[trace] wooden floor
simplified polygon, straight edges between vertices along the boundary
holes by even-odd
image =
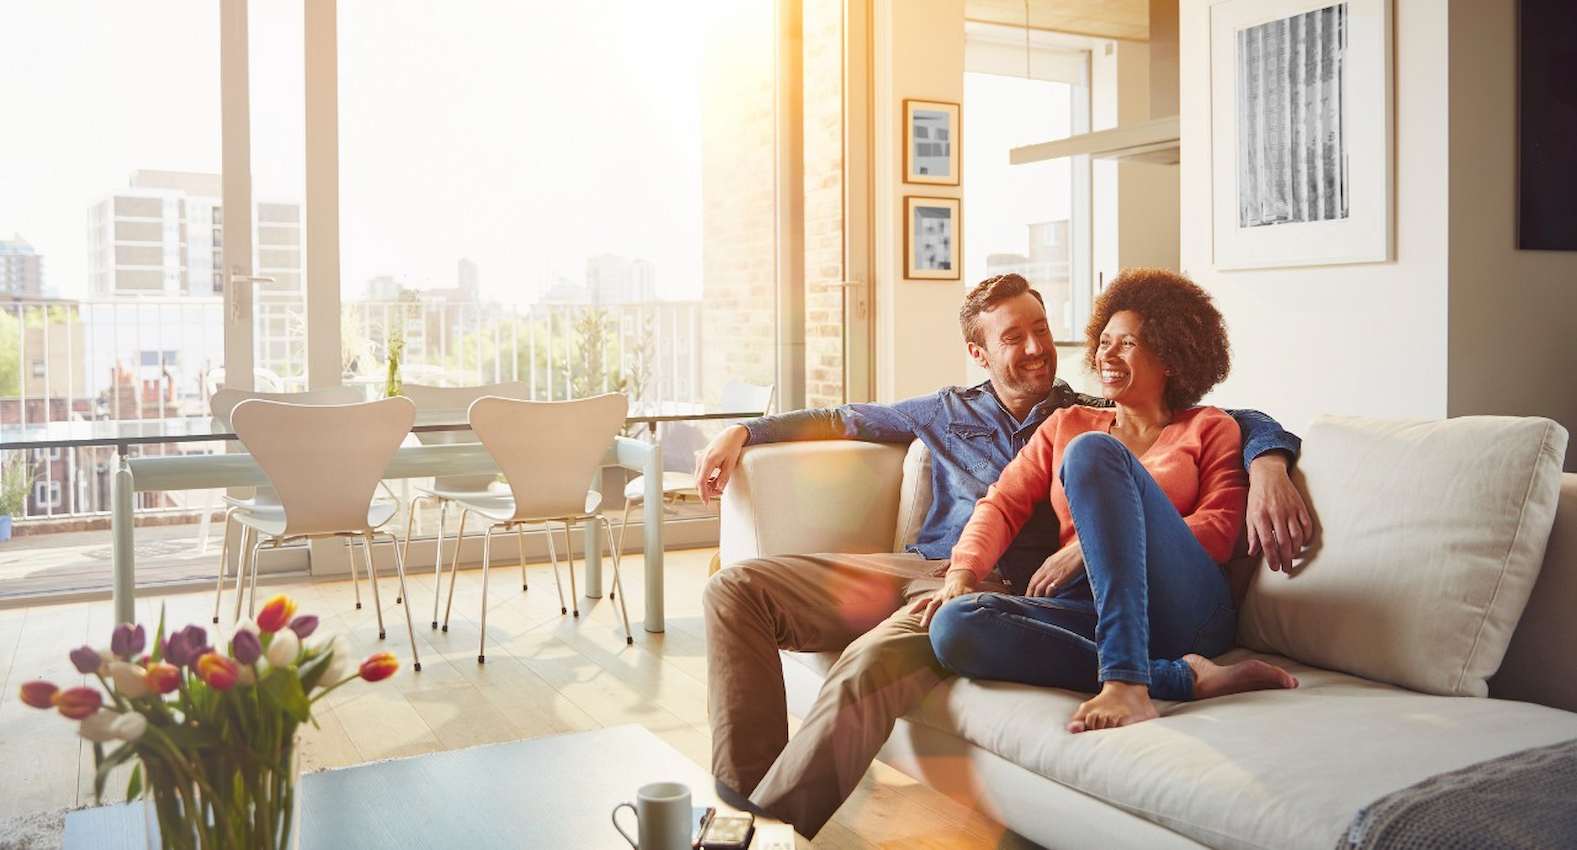
[[[320,729],[306,729],[302,770],[347,766],[369,761],[627,723],[644,725],[704,767],[709,763],[704,640],[698,597],[712,549],[668,553],[666,586],[667,632],[658,635],[642,631],[640,568],[628,572],[635,645],[628,648],[611,602],[581,598],[581,618],[561,616],[551,571],[544,564],[529,567],[530,592],[521,592],[519,567],[492,570],[487,618],[487,664],[477,665],[481,572],[462,571],[447,634],[430,629],[434,588],[431,573],[409,577],[422,673],[412,672],[403,608],[393,604],[396,586],[391,578],[381,579],[387,639],[380,643],[369,588],[361,585],[364,610],[355,610],[351,582],[298,583],[268,588],[292,593],[303,612],[322,616],[321,634],[347,634],[359,656],[387,648],[401,658],[402,670],[392,679],[378,684],[352,683],[329,696],[315,711]],[[63,717],[20,705],[16,689],[26,680],[45,677],[63,686],[81,681],[67,659],[68,650],[84,643],[106,646],[113,622],[107,601],[0,609],[0,817],[92,803],[92,752]],[[989,820],[879,763],[812,846],[831,848],[1026,848],[1032,846]],[[211,628],[212,593],[193,593],[139,599],[139,615],[151,628],[164,604],[171,626],[194,622]],[[125,779],[111,782],[112,793],[124,792]]]

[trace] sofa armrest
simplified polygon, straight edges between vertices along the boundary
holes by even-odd
[[[906,446],[837,440],[770,444],[745,448],[721,499],[720,562],[725,565],[756,557],[824,552],[869,553],[893,551]]]

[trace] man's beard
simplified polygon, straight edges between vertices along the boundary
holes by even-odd
[[[1049,395],[1055,380],[1054,370],[1048,361],[1046,370],[1030,373],[1020,369],[1006,370],[998,376],[999,381],[1013,392],[1024,396],[1043,397]]]

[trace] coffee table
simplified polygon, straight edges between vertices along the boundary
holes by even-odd
[[[716,805],[721,813],[735,811],[717,800],[711,775],[640,725],[624,726],[430,754],[304,775],[300,781],[300,850],[351,850],[355,848],[609,848],[628,847],[610,823],[609,813],[618,802],[635,799],[636,788],[653,781],[676,781],[689,785],[694,806]],[[145,847],[142,807],[122,804],[79,811],[66,816],[65,850],[140,850]],[[763,846],[760,825],[778,823],[758,817],[756,847]],[[796,835],[796,848],[809,848],[808,841]],[[633,819],[626,812],[621,820],[629,829]]]

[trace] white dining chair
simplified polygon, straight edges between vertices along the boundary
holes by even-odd
[[[402,548],[402,557],[407,555],[418,504],[435,502],[440,506],[434,565],[435,588],[431,627],[437,629],[439,596],[436,589],[441,586],[441,571],[448,509],[451,503],[460,498],[485,499],[493,495],[497,474],[442,476],[435,478],[431,487],[418,488],[418,495],[411,500]],[[419,411],[443,410],[466,411],[477,398],[491,396],[514,399],[530,399],[530,384],[523,382],[506,382],[479,386],[443,387],[406,383],[402,385],[401,394],[412,400]],[[425,445],[477,442],[477,436],[470,430],[418,432],[417,439]],[[521,561],[522,590],[528,590],[524,540],[524,529],[519,529]],[[454,558],[458,559],[465,529],[463,513],[455,539]],[[559,580],[551,530],[547,534],[556,585]],[[560,586],[561,614],[563,610],[563,594]]]
[[[414,423],[416,408],[410,400],[398,397],[347,405],[301,405],[253,398],[236,405],[230,417],[237,435],[267,477],[278,496],[279,505],[256,505],[235,510],[234,520],[252,532],[250,552],[243,550],[242,569],[250,565],[252,597],[255,593],[258,554],[265,542],[276,548],[288,541],[329,537],[349,538],[352,547],[359,540],[371,582],[381,640],[385,635],[371,546],[380,533],[392,542],[401,596],[407,597],[403,561],[395,534],[377,531],[398,513],[398,503],[373,497],[390,461]],[[422,670],[408,604],[404,606],[415,671]]]
[[[509,492],[493,494],[483,498],[455,498],[463,519],[474,513],[487,523],[483,538],[481,628],[478,663],[484,663],[491,539],[494,532],[559,522],[563,526],[575,617],[579,615],[570,534],[574,522],[602,522],[607,548],[614,550],[611,523],[601,510],[601,494],[587,486],[601,472],[602,460],[622,427],[628,407],[627,397],[614,393],[574,401],[542,402],[483,397],[469,407],[468,422],[503,473]],[[618,551],[609,551],[614,564],[613,594],[622,616],[627,645],[633,643],[619,570]],[[453,562],[442,630],[447,632],[457,574],[457,560]]]
[[[737,381],[727,381],[720,394],[719,409],[726,412],[758,411],[763,414],[770,411],[775,389],[774,384],[758,385]],[[661,488],[664,503],[700,499],[699,488],[692,469],[688,471],[664,470]],[[619,531],[619,550],[624,552],[625,534],[632,509],[644,503],[645,488],[644,475],[637,475],[627,481],[623,493],[625,505]]]
[[[216,390],[210,398],[210,413],[219,429],[229,430],[232,426],[231,414],[237,405],[249,399],[259,399],[307,405],[327,405],[356,403],[364,400],[364,395],[359,388],[342,386],[320,390],[292,393],[261,392],[224,388]],[[256,488],[253,497],[245,499],[224,495],[221,500],[227,505],[225,516],[212,622],[218,624],[226,569],[228,565],[230,532],[234,514],[238,509],[247,508],[279,507],[278,495],[271,487],[261,486]],[[239,617],[242,589],[240,568],[237,572],[236,618]],[[356,606],[360,609],[359,582],[352,564],[352,573],[356,596]],[[198,534],[203,540],[202,547],[206,549],[207,529],[205,525]],[[205,504],[204,515],[205,520],[212,506]],[[238,550],[245,552],[244,538],[239,544]]]

